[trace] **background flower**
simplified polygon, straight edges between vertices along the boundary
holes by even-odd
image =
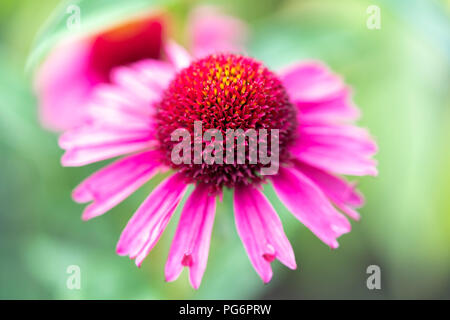
[[[379,178],[362,180],[359,186],[369,202],[360,212],[362,220],[341,242],[340,250],[331,252],[273,201],[286,227],[285,231],[291,242],[301,243],[294,254],[302,259],[294,278],[289,270],[273,265],[278,276],[267,286],[262,286],[258,277],[251,269],[237,234],[233,230],[231,208],[218,205],[208,268],[201,289],[194,293],[185,280],[164,284],[162,266],[166,260],[176,223],[169,224],[166,235],[154,249],[152,263],[147,263],[139,270],[125,259],[118,261],[111,245],[132,213],[157,182],[149,184],[111,212],[107,219],[101,219],[85,224],[79,220],[80,207],[69,198],[72,187],[98,167],[69,170],[58,168],[61,154],[54,135],[43,132],[36,120],[36,102],[23,69],[35,33],[59,1],[5,1],[1,2],[0,89],[0,201],[1,205],[0,224],[1,233],[0,294],[2,298],[344,298],[436,298],[449,297],[448,271],[450,266],[448,247],[450,231],[450,202],[447,196],[450,178],[448,70],[448,10],[444,1],[378,1],[382,14],[382,27],[379,31],[366,29],[367,8],[373,1],[348,0],[343,3],[329,0],[289,1],[223,1],[231,12],[251,22],[252,40],[249,53],[275,69],[286,65],[298,57],[322,59],[354,86],[355,101],[363,111],[362,125],[369,127],[379,143]],[[67,265],[79,264],[85,280],[81,291],[69,291],[65,286]],[[382,272],[383,289],[370,291],[366,287],[366,267],[371,264],[380,265]],[[179,24],[188,14],[187,6],[178,1],[174,8]],[[269,200],[275,200],[274,191],[268,188]],[[231,194],[224,194],[225,203],[231,203]],[[185,40],[182,32],[178,37]]]
[[[36,91],[39,98],[40,116],[43,125],[49,129],[58,130],[73,128],[82,122],[93,91],[100,84],[109,83],[111,70],[117,67],[130,64],[146,58],[157,59],[162,59],[162,47],[167,36],[168,22],[160,9],[153,9],[127,18],[98,30],[84,34],[80,33],[70,32],[53,48],[38,70],[34,82]]]
[[[39,109],[41,122],[46,128],[57,131],[71,129],[81,124],[86,119],[86,110],[92,98],[93,92],[99,85],[111,83],[111,72],[117,67],[130,65],[141,60],[151,59],[164,61],[171,57],[165,56],[164,49],[170,36],[172,26],[166,6],[156,5],[137,13],[124,15],[119,18],[91,29],[82,31],[82,9],[71,14],[79,14],[79,20],[80,26],[69,28],[38,67],[34,80],[34,85],[39,101]],[[189,38],[196,57],[207,55],[212,50],[226,51],[240,49],[246,40],[247,34],[246,26],[237,19],[226,15],[212,7],[199,7],[191,12],[186,25],[180,27],[189,29]]]

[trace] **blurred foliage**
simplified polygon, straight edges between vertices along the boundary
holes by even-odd
[[[356,102],[363,111],[361,125],[368,127],[379,143],[380,151],[378,156],[380,175],[375,178],[357,179],[368,203],[361,211],[362,221],[353,225],[353,231],[340,239],[340,249],[331,251],[285,210],[269,185],[264,190],[281,216],[296,254],[299,270],[291,271],[274,262],[274,278],[270,284],[264,286],[251,266],[235,230],[230,192],[226,193],[217,213],[207,271],[199,291],[189,288],[185,271],[177,282],[166,284],[163,279],[164,265],[179,213],[172,220],[159,243],[138,270],[129,259],[115,255],[115,245],[122,229],[139,204],[162,178],[155,179],[103,217],[84,223],[79,219],[82,208],[69,198],[72,188],[102,164],[81,168],[62,168],[58,162],[62,152],[57,146],[57,135],[43,131],[37,121],[36,101],[31,88],[31,80],[24,71],[27,57],[32,50],[42,55],[62,32],[62,16],[54,13],[56,7],[64,13],[64,5],[55,0],[40,2],[29,0],[2,0],[0,7],[0,212],[0,298],[86,299],[269,298],[355,298],[366,299],[389,298],[450,298],[450,147],[450,109],[448,92],[450,76],[449,5],[446,1],[284,0],[225,0],[211,2],[248,21],[252,31],[249,53],[276,70],[298,59],[321,59],[339,72],[354,89]],[[203,1],[170,1],[175,20],[174,36],[182,39],[184,30],[180,27],[188,9]],[[117,8],[118,1],[83,1],[82,16],[94,19],[111,8]],[[372,264],[380,265],[382,272],[382,291],[369,291],[366,287],[366,267]],[[81,266],[82,290],[69,291],[66,287],[67,267],[74,264]],[[381,30],[366,29],[366,7],[375,3],[381,7]],[[129,8],[154,1],[132,0]],[[38,31],[47,20],[45,30]]]

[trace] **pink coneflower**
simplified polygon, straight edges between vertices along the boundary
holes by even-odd
[[[61,131],[73,128],[84,122],[85,114],[94,90],[101,84],[110,83],[112,70],[120,66],[125,66],[145,59],[166,60],[163,49],[170,31],[170,19],[167,13],[161,8],[154,8],[127,17],[118,22],[109,24],[85,34],[68,34],[51,52],[38,69],[35,80],[35,90],[39,98],[40,107],[39,111],[42,124],[50,130]],[[208,7],[200,7],[192,12],[187,26],[190,32],[192,46],[198,55],[206,55],[212,48],[216,49],[233,50],[239,48],[245,40],[245,28],[241,22],[218,11]],[[211,20],[215,21],[212,28],[204,28]]]
[[[88,110],[90,117],[82,126],[67,132],[60,138],[60,144],[66,151],[62,159],[63,166],[80,166],[119,156],[125,156],[92,175],[75,189],[73,196],[77,202],[92,202],[83,213],[84,221],[101,215],[122,201],[159,172],[171,170],[172,174],[149,195],[127,224],[117,245],[117,253],[135,259],[138,267],[157,242],[190,184],[196,186],[184,205],[165,268],[166,281],[176,280],[184,267],[189,267],[190,284],[195,288],[199,287],[206,266],[216,206],[216,197],[220,197],[223,188],[233,189],[235,219],[237,230],[254,268],[266,284],[272,277],[271,261],[277,259],[291,269],[296,269],[294,253],[277,214],[261,190],[263,184],[271,182],[279,198],[292,214],[326,244],[332,248],[338,248],[337,238],[351,229],[349,221],[339,210],[354,219],[360,218],[355,209],[363,204],[362,196],[356,192],[354,186],[337,175],[376,175],[376,163],[370,158],[376,151],[376,145],[365,130],[351,124],[358,116],[358,111],[351,103],[350,90],[340,79],[319,62],[303,62],[277,73],[271,71],[261,63],[249,57],[227,52],[192,58],[181,46],[171,42],[164,46],[168,61],[149,59],[111,71],[110,82],[97,88]],[[277,174],[265,176],[258,174],[265,164],[173,164],[171,153],[175,143],[170,138],[171,133],[178,128],[185,128],[193,136],[194,121],[201,121],[204,129],[217,129],[223,133],[228,129],[279,129],[279,169]]]

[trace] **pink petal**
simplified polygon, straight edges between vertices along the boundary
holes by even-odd
[[[357,154],[347,152],[343,150],[319,147],[310,147],[308,150],[299,152],[293,152],[294,155],[300,160],[309,164],[320,168],[324,170],[333,172],[339,174],[360,176],[369,175],[375,176],[379,173],[376,168],[377,162],[369,158],[361,157]]]
[[[342,80],[337,76],[331,73],[321,62],[315,61],[298,63],[283,70],[280,73],[281,78],[285,85],[288,92],[292,99],[304,102],[311,102],[339,95],[344,86]]]
[[[325,145],[329,144],[342,145],[367,156],[373,156],[378,150],[377,144],[375,142],[368,132],[364,129],[353,125],[347,125],[327,123],[303,121],[299,128],[300,144],[303,136],[303,138],[307,141]]]
[[[175,42],[171,41],[166,44],[165,49],[166,54],[168,59],[172,64],[175,68],[176,70],[180,70],[184,68],[188,67],[191,62],[192,59],[188,52],[181,46]]]
[[[200,58],[213,53],[223,52],[243,53],[248,36],[247,26],[241,21],[233,17],[222,14],[220,11],[213,7],[204,6],[194,10],[190,18],[189,24],[189,28],[192,39],[193,52],[195,57]]]
[[[352,207],[361,207],[364,202],[363,196],[356,192],[354,185],[349,183],[345,180],[328,173],[322,170],[297,161],[294,166],[304,174],[322,190],[322,192],[342,210],[355,220],[359,220],[360,216]]]
[[[91,122],[115,125],[137,126],[142,127],[152,123],[152,117],[155,112],[155,106],[160,100],[163,92],[174,75],[174,70],[169,64],[153,60],[145,60],[126,67],[120,67],[116,68],[111,71],[111,78],[112,84],[104,84],[98,86],[93,95],[91,104],[88,110]]]
[[[348,121],[352,121],[357,120],[360,116],[360,110],[356,107],[352,101],[351,92],[350,88],[345,88],[338,96],[331,98],[315,102],[303,103],[297,102],[296,104],[300,111],[299,115],[304,119],[310,119]]]
[[[40,107],[39,111],[42,124],[47,128],[55,131],[59,131],[71,128],[80,122],[84,115],[86,108],[89,96],[95,86],[99,81],[91,76],[88,69],[90,49],[90,44],[86,41],[77,40],[60,44],[48,57],[39,69],[33,84],[39,100]]]
[[[302,173],[297,170],[289,168],[280,168],[278,175],[271,176],[275,190],[278,196],[284,204],[291,212],[298,219],[320,239],[332,248],[338,248],[337,238],[341,235],[350,231],[351,226],[347,219],[334,208],[320,189],[309,179]]]
[[[175,75],[175,70],[173,66],[169,63],[157,60],[147,59],[134,64],[133,67],[147,85],[155,89],[158,89],[162,91],[165,90]]]
[[[127,110],[125,105],[112,100],[106,100],[99,102],[92,101],[86,111],[87,117],[85,123],[93,124],[101,126],[106,126],[126,128],[130,129],[147,130],[154,125],[153,124],[152,117],[148,116],[140,115],[128,109]],[[148,113],[152,112],[152,107],[148,104]],[[125,96],[121,97],[125,99]]]
[[[311,61],[312,62],[300,63],[290,67],[285,70],[280,72],[281,79],[286,88],[292,102],[298,106],[301,115],[310,118],[338,118],[351,120],[356,119],[359,115],[359,111],[351,102],[349,89],[340,78],[332,73],[323,65],[319,62]]]
[[[150,110],[149,105],[159,101],[161,98],[161,91],[148,84],[145,80],[147,79],[143,77],[137,72],[131,68],[127,67],[119,67],[112,70],[111,75],[112,82],[118,86],[123,88],[133,97],[137,100],[139,107],[144,111]]]
[[[59,144],[61,148],[68,150],[75,148],[82,148],[106,145],[131,141],[145,141],[155,139],[153,130],[148,129],[133,129],[98,126],[92,125],[94,126],[86,126],[77,128],[66,132],[59,139]]]
[[[62,165],[72,167],[82,166],[100,161],[135,152],[141,151],[155,146],[155,142],[151,140],[138,140],[136,141],[128,141],[109,144],[80,147],[72,148],[65,152],[61,160]]]
[[[175,236],[173,240],[165,270],[166,281],[173,281],[178,278],[184,266],[188,266],[190,273],[190,283],[196,290],[200,285],[202,277],[206,268],[212,229],[213,225],[216,206],[215,196],[209,194],[209,189],[203,185],[198,185],[185,203],[180,219]]]
[[[93,201],[93,203],[86,208],[82,216],[83,220],[88,220],[103,214],[120,203],[153,177],[156,173],[161,164],[157,161],[158,155],[156,151],[148,151],[121,159],[98,171],[84,181],[74,190],[73,195],[74,200],[78,202],[86,202]]]
[[[187,187],[182,175],[177,173],[167,179],[156,188],[144,202],[129,221],[123,232],[117,245],[117,253],[120,255],[129,255],[132,259],[136,258],[136,263],[139,267],[152,248],[156,244],[185,192]]]
[[[252,264],[255,269],[265,283],[270,282],[272,275],[272,270],[270,264],[275,258],[287,266],[292,269],[296,269],[295,257],[291,246],[284,232],[280,219],[271,205],[264,195],[258,190],[250,186],[239,186],[235,188],[234,197],[235,220],[238,233],[243,243]]]
[[[151,89],[148,78],[132,67],[121,67],[114,69],[111,77],[114,84],[99,85],[92,94],[91,102],[88,109],[89,119],[84,126],[65,133],[60,139],[60,146],[68,150],[61,160],[64,166],[79,166],[133,152],[140,151],[155,145],[153,116],[154,112],[153,104],[160,100],[162,89],[158,88]]]
[[[299,126],[299,133],[297,142],[291,149],[291,153],[301,161],[324,170],[340,174],[357,175],[377,175],[376,161],[370,158],[376,153],[377,149],[376,144],[365,130],[349,125],[339,125],[318,123],[312,124],[307,121]]]
[[[92,100],[98,108],[107,109],[111,109],[119,111],[130,117],[134,121],[139,121],[140,118],[151,116],[151,106],[152,98],[149,98],[146,102],[141,101],[131,92],[120,86],[115,84],[104,84],[98,86],[95,92],[95,96]]]

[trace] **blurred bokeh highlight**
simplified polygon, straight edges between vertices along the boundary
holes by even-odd
[[[66,3],[58,1],[2,0],[0,6],[0,299],[236,299],[259,298],[286,299],[359,299],[450,298],[450,25],[448,1],[283,0],[171,1],[166,5],[173,24],[170,32],[180,41],[185,41],[184,21],[190,9],[201,4],[214,4],[249,23],[251,30],[248,53],[275,70],[299,59],[321,59],[344,77],[354,90],[354,100],[364,113],[359,124],[370,129],[379,144],[379,176],[357,179],[368,203],[361,210],[361,222],[353,222],[353,231],[340,239],[340,248],[332,251],[288,213],[268,186],[265,191],[281,218],[294,249],[299,268],[294,272],[274,262],[274,277],[270,284],[264,286],[252,267],[235,230],[230,192],[226,193],[216,215],[208,266],[200,289],[196,291],[189,286],[186,271],[175,283],[164,283],[163,270],[179,213],[174,218],[158,244],[138,270],[130,259],[115,255],[115,247],[121,231],[139,204],[160,180],[154,180],[104,216],[86,223],[79,219],[83,208],[72,201],[70,190],[102,164],[81,168],[64,168],[59,164],[62,151],[58,147],[56,134],[45,131],[38,122],[37,102],[32,90],[32,68],[26,65],[38,45],[51,38],[52,25],[47,22],[47,33],[39,31],[54,12],[65,12]],[[377,264],[381,269],[382,290],[368,290],[366,268]],[[81,290],[70,290],[66,287],[67,269],[71,264],[81,267]],[[372,4],[381,8],[381,30],[367,29],[367,9]],[[101,14],[114,1],[90,0],[91,5],[80,16]],[[152,0],[139,0],[139,4],[153,4]]]

